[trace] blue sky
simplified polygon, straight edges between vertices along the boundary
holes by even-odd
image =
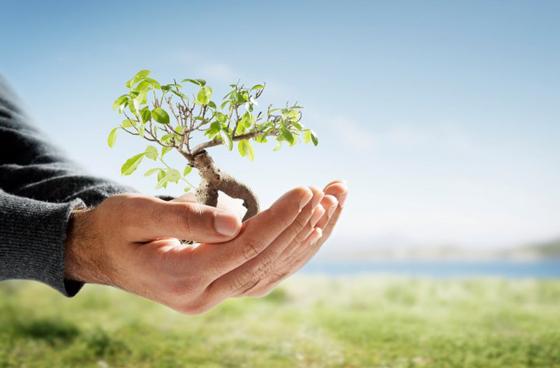
[[[122,84],[137,70],[148,67],[160,79],[204,77],[218,89],[230,81],[267,82],[266,100],[278,104],[295,99],[305,106],[305,123],[316,130],[321,139],[320,147],[296,147],[276,153],[260,145],[253,163],[219,149],[214,158],[225,169],[253,185],[265,206],[286,189],[299,184],[324,184],[332,178],[346,178],[352,190],[347,212],[330,246],[337,250],[386,245],[428,246],[438,244],[454,244],[475,247],[500,247],[560,236],[560,21],[560,3],[555,1],[397,1],[385,2],[363,1],[335,2],[305,1],[258,2],[111,1],[4,1],[2,7],[0,71],[17,90],[37,124],[73,157],[93,173],[115,179],[154,194],[153,183],[139,175],[120,177],[118,168],[126,158],[142,148],[142,143],[123,135],[112,152],[105,146],[106,134],[119,120],[109,106],[123,89]]]

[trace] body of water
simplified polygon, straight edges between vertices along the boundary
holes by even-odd
[[[304,267],[301,273],[312,274],[323,274],[331,276],[348,276],[365,274],[390,275],[397,275],[417,277],[452,278],[487,277],[522,278],[560,278],[560,260],[541,261],[415,261],[331,261],[314,260]]]

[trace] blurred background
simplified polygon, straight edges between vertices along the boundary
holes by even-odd
[[[252,185],[265,207],[290,187],[304,184],[322,186],[334,178],[347,179],[351,191],[346,210],[336,233],[304,272],[309,278],[322,277],[326,290],[345,290],[343,279],[383,274],[370,283],[361,278],[364,289],[347,300],[364,300],[356,308],[385,302],[389,311],[399,304],[407,317],[379,314],[379,321],[409,321],[409,327],[422,318],[406,305],[421,305],[430,310],[437,301],[476,308],[497,303],[492,294],[500,289],[508,321],[499,320],[505,314],[491,310],[472,325],[501,341],[514,335],[519,337],[503,356],[515,351],[523,356],[521,360],[504,360],[503,366],[560,366],[560,353],[551,346],[552,323],[544,317],[560,317],[556,308],[560,293],[556,280],[560,275],[560,22],[560,3],[556,1],[279,1],[275,2],[243,1],[5,1],[1,2],[0,72],[18,92],[37,125],[73,158],[92,173],[128,184],[143,192],[157,194],[153,178],[120,176],[120,166],[128,157],[144,148],[142,141],[121,134],[114,149],[106,147],[107,133],[121,121],[110,105],[124,90],[124,82],[140,69],[150,69],[158,80],[205,78],[219,95],[230,82],[267,83],[263,100],[279,105],[296,100],[304,106],[304,123],[316,131],[321,141],[318,147],[300,145],[273,153],[272,146],[258,145],[254,163],[219,148],[214,151],[214,158],[223,169]],[[383,364],[387,366],[476,366],[476,359],[465,355],[447,363],[411,350],[377,356],[372,351],[389,352],[361,334],[355,340],[339,337],[357,347],[368,341],[360,353],[344,351],[332,360],[311,349],[290,361],[293,365],[352,366]],[[422,296],[409,294],[406,281],[393,281],[394,276],[421,283]],[[401,341],[409,350],[418,343],[387,331],[385,342]],[[490,319],[511,327],[498,337]],[[525,303],[539,310],[523,308],[523,317],[507,308]],[[482,349],[492,338],[473,339],[460,335]],[[446,340],[429,340],[430,346],[443,353]],[[544,335],[522,335],[533,331],[530,326],[541,326]],[[511,328],[514,317],[531,322]],[[275,296],[281,300],[293,290],[288,287]],[[331,327],[337,331],[352,321],[344,320]],[[324,336],[321,331],[312,329],[311,340]],[[182,187],[170,188],[166,194],[179,195]],[[327,291],[321,303],[332,303]],[[479,277],[493,280],[476,283]]]

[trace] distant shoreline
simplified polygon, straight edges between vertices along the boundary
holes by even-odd
[[[551,279],[560,279],[560,260],[475,260],[407,260],[388,259],[384,260],[312,260],[301,272],[305,274],[321,274],[329,276],[381,275],[394,275],[414,277],[452,278],[499,277],[508,278],[528,278]]]

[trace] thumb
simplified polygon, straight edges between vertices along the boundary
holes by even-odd
[[[191,240],[197,242],[207,242],[212,243],[228,241],[236,236],[241,229],[241,221],[236,215],[227,211],[213,207],[186,200],[172,201],[167,202],[159,199],[154,201],[148,206],[143,206],[142,224],[140,234],[142,241],[149,241],[160,238],[167,238],[171,237],[183,240]]]

